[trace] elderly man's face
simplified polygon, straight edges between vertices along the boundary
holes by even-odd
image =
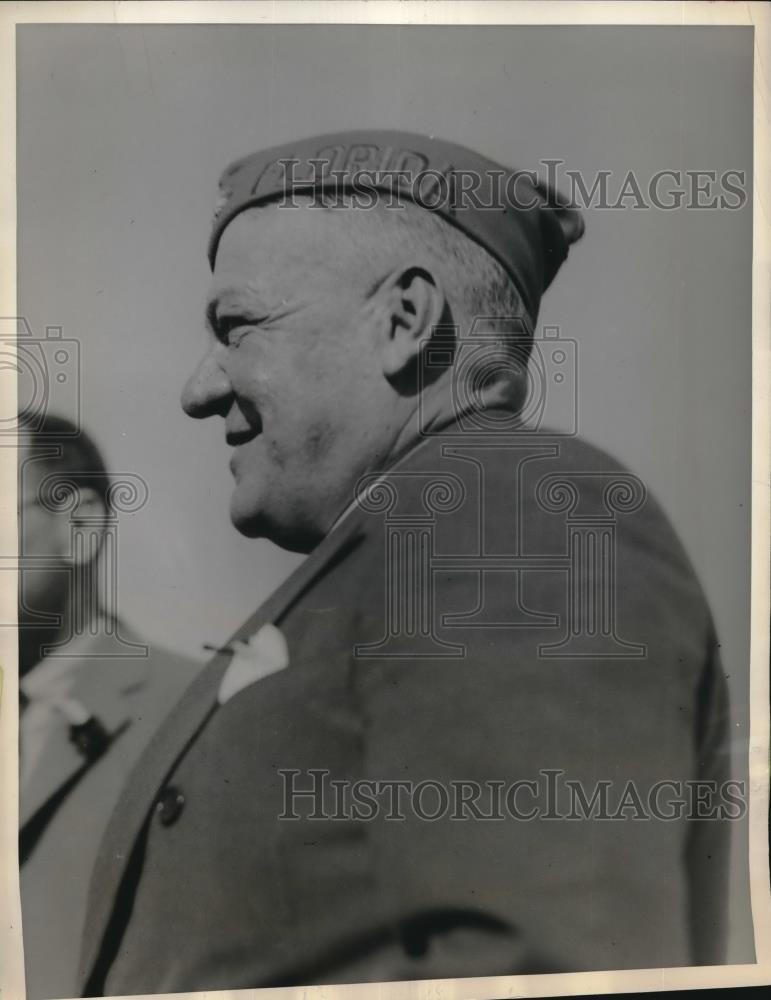
[[[379,421],[388,424],[386,385],[378,370],[366,306],[365,285],[348,265],[339,220],[318,209],[273,207],[239,214],[227,227],[219,244],[207,310],[211,347],[185,387],[182,400],[185,411],[194,417],[223,416],[226,440],[234,448],[230,464],[235,483],[230,512],[235,526],[246,535],[268,537],[290,549],[307,550],[316,543],[350,499],[354,481],[383,450]]]

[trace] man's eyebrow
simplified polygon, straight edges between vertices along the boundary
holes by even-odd
[[[207,328],[210,332],[215,333],[217,326],[217,315],[218,299],[214,298],[209,300],[206,305],[205,312],[205,319]]]
[[[226,291],[218,294],[209,300],[205,308],[205,320],[208,330],[216,336],[220,323],[218,317],[218,312],[223,299],[226,299],[229,293]],[[244,305],[244,309],[247,313],[250,309]]]
[[[234,310],[245,315],[250,315],[262,317],[270,312],[270,306],[264,300],[261,295],[240,289],[224,288],[216,291],[205,307],[205,317],[208,328],[215,334],[219,325],[218,316],[220,309]]]
[[[208,300],[205,310],[205,317],[207,326],[210,331],[216,335],[219,326],[218,317],[218,311],[223,300],[234,294],[230,288],[216,290],[218,291]]]

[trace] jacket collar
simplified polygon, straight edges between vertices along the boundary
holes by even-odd
[[[367,474],[367,485],[360,493],[354,486],[355,494],[351,500],[335,521],[331,530],[335,530],[338,526],[358,509],[362,499],[375,490],[378,484],[388,477],[389,473],[398,470],[401,466],[410,464],[417,455],[443,436],[451,436],[463,433],[462,422],[472,409],[470,405],[453,413],[438,416],[421,432],[404,447],[393,455],[380,470],[374,470]],[[493,406],[486,407],[485,411],[498,411],[514,415],[513,411],[501,402]]]

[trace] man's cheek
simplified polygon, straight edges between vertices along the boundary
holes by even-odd
[[[272,469],[279,471],[283,471],[287,463],[287,451],[286,447],[282,441],[275,438],[269,438],[265,441],[267,462]]]
[[[334,438],[332,426],[329,421],[321,419],[310,427],[307,432],[303,450],[306,460],[310,462],[317,462],[328,455]]]

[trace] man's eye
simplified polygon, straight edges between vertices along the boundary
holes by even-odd
[[[217,337],[224,345],[231,346],[237,345],[246,334],[256,325],[255,321],[247,319],[243,317],[230,317],[226,316],[219,319],[217,323]]]

